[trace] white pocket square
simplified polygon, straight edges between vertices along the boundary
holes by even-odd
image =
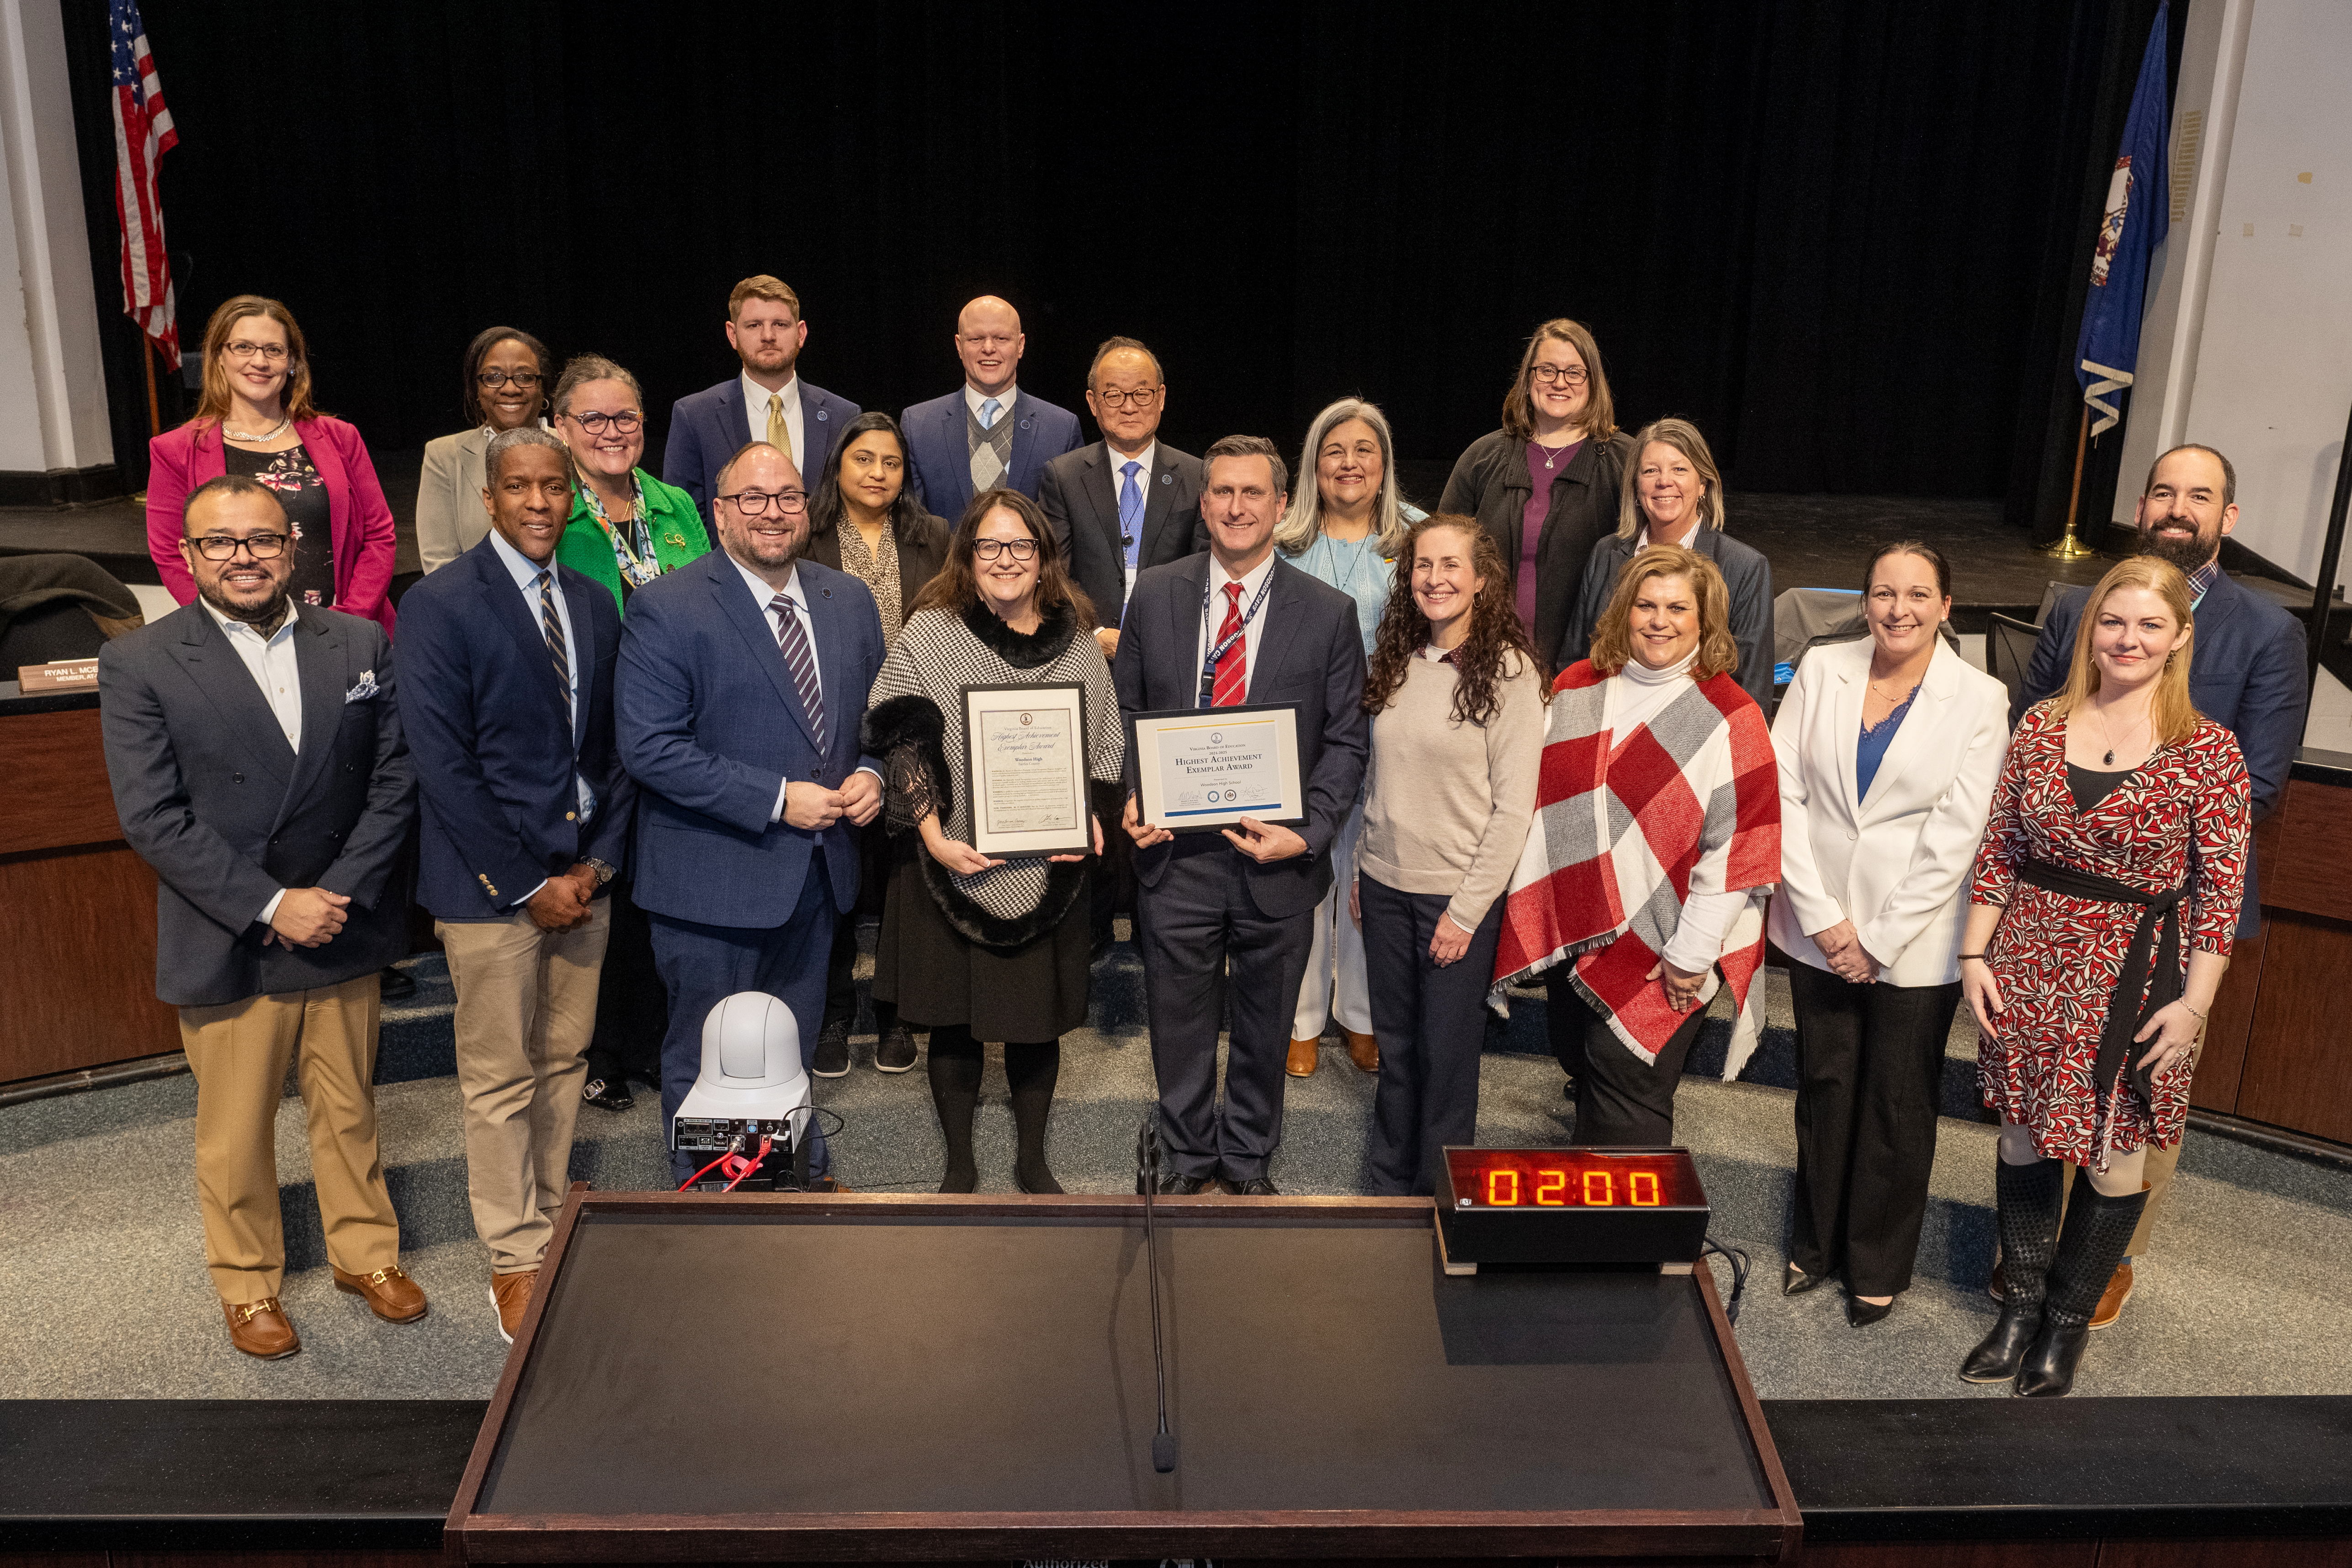
[[[372,669],[362,672],[358,680],[345,694],[344,702],[348,704],[370,699],[378,694],[379,688]]]

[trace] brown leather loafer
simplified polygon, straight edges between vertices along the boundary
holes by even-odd
[[[223,1303],[231,1342],[236,1350],[258,1359],[278,1359],[297,1352],[301,1345],[277,1297],[270,1297],[245,1304]]]
[[[404,1323],[415,1321],[426,1314],[429,1303],[420,1287],[395,1264],[362,1275],[350,1274],[339,1268],[331,1268],[334,1283],[339,1290],[361,1296],[376,1317],[387,1322]]]
[[[541,1270],[533,1268],[511,1273],[495,1274],[488,1293],[497,1311],[501,1338],[511,1344],[523,1319]]]
[[[1294,1037],[1289,1042],[1285,1071],[1288,1076],[1304,1079],[1313,1075],[1319,1063],[1319,1039],[1305,1039]]]
[[[2132,1263],[2126,1258],[2118,1267],[2111,1278],[2087,1325],[2090,1330],[2104,1329],[2116,1321],[2135,1288]]]
[[[1367,1073],[1378,1073],[1380,1066],[1380,1051],[1375,1035],[1360,1033],[1350,1030],[1343,1030],[1351,1063],[1359,1069]]]

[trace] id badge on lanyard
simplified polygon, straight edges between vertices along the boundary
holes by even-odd
[[[1263,606],[1276,574],[1269,570],[1242,618],[1242,626],[1211,647],[1203,661],[1196,706],[1202,708],[1213,707],[1216,667],[1235,643],[1245,639],[1248,628]],[[1213,584],[1204,591],[1202,611],[1203,643],[1207,643],[1209,633],[1209,608],[1215,591]]]

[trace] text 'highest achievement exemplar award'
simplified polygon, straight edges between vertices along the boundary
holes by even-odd
[[[1141,820],[1178,832],[1227,827],[1245,816],[1265,823],[1293,823],[1304,820],[1295,705],[1265,704],[1137,714],[1131,723]]]
[[[1091,845],[1084,686],[1076,682],[1038,685],[965,687],[963,696],[968,768],[972,790],[972,847],[990,858],[1089,853]]]

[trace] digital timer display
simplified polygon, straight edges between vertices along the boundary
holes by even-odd
[[[1440,1241],[1447,1273],[1472,1272],[1479,1263],[1644,1263],[1685,1268],[1696,1258],[1704,1244],[1710,1208],[1696,1167],[1685,1149],[1569,1148],[1538,1149],[1449,1148],[1435,1198]]]
[[[1487,1150],[1456,1148],[1445,1151],[1456,1206],[1480,1208],[1531,1208],[1704,1207],[1707,1203],[1687,1154],[1679,1152],[1617,1151],[1593,1149]]]

